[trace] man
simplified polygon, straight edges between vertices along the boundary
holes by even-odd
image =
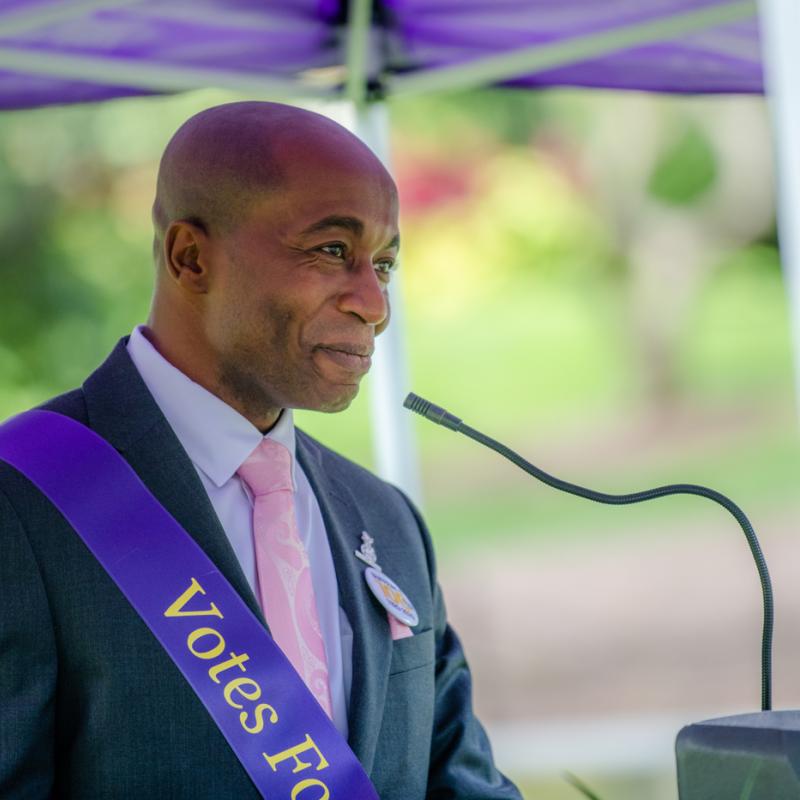
[[[172,138],[162,158],[154,207],[156,283],[149,323],[124,339],[83,386],[43,406],[87,425],[118,450],[162,505],[188,531],[270,632],[354,752],[383,800],[520,798],[518,792],[495,768],[484,732],[471,711],[470,676],[457,638],[446,622],[428,535],[418,514],[401,493],[293,428],[291,408],[338,411],[350,404],[369,365],[374,339],[390,321],[387,288],[398,257],[397,191],[389,175],[370,151],[346,130],[320,115],[277,104],[250,102],[214,107],[191,118]],[[241,798],[260,795],[195,693],[115,584],[52,504],[20,473],[0,463],[0,797]],[[265,452],[279,454],[290,473],[282,512],[299,560],[292,592],[302,583],[311,627],[294,620],[284,562],[273,551],[276,516],[262,494],[257,473]],[[397,620],[369,591],[357,552],[379,563],[414,606],[419,622]],[[315,678],[297,652],[314,652]],[[225,669],[243,669],[243,658],[232,653]]]

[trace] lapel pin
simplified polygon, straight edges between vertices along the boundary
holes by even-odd
[[[360,549],[355,551],[355,555],[369,566],[374,568],[381,569],[377,562],[377,555],[374,546],[374,539],[365,531],[361,534],[362,543]]]
[[[362,543],[360,549],[355,551],[355,555],[367,565],[364,574],[366,582],[373,594],[387,612],[404,624],[411,627],[415,626],[419,623],[418,615],[413,605],[405,594],[382,570],[377,561],[377,556],[374,546],[374,539],[365,531],[361,535]]]

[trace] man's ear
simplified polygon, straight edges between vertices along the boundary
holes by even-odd
[[[211,249],[208,235],[202,225],[195,221],[178,220],[173,222],[168,226],[164,239],[164,260],[166,272],[169,278],[191,293],[204,294],[209,290],[209,264]]]

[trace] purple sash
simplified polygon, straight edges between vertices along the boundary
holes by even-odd
[[[41,490],[70,523],[162,645],[205,706],[263,797],[279,800],[378,800],[378,795],[354,754],[263,626],[200,547],[154,497],[133,470],[108,442],[80,423],[54,412],[35,410],[18,415],[0,427],[0,457],[25,476]]]

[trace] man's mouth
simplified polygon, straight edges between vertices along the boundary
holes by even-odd
[[[372,347],[353,344],[333,344],[331,345],[319,345],[314,349],[342,369],[354,375],[364,375],[371,367]]]

